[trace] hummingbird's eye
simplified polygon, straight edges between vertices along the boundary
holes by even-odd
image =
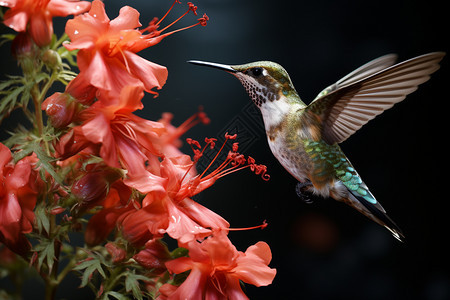
[[[254,67],[256,68],[253,68],[250,70],[252,75],[256,77],[258,77],[258,76],[262,75],[263,71],[263,69],[259,67]]]

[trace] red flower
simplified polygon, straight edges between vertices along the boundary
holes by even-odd
[[[38,178],[37,174],[32,168],[29,158],[27,157],[14,164],[10,151],[7,147],[0,143],[0,241],[16,253],[23,255],[30,249],[30,244],[24,234],[32,231],[32,225],[34,221],[34,209],[37,198],[37,182]]]
[[[165,130],[164,126],[160,123],[143,119],[132,114],[133,111],[142,107],[140,100],[143,95],[142,86],[127,86],[121,90],[120,96],[108,100],[109,105],[102,101],[98,101],[88,108],[83,111],[79,114],[80,119],[84,120],[83,124],[78,126],[62,137],[59,144],[55,147],[60,157],[66,158],[71,156],[88,147],[102,157],[107,165],[116,168],[125,168],[128,172],[128,176],[140,176],[147,173],[145,166],[148,156],[155,155],[161,155],[160,149],[158,145],[158,138]]]
[[[187,245],[189,252],[189,257],[181,257],[171,261],[166,262],[167,269],[172,273],[179,274],[191,270],[186,280],[176,289],[167,283],[160,288],[160,299],[248,299],[242,290],[239,280],[259,287],[269,285],[273,280],[277,271],[268,267],[272,256],[269,246],[263,242],[259,242],[247,249],[245,253],[237,251],[224,233],[220,233],[209,237],[202,242],[192,241]]]
[[[86,77],[85,81],[96,88],[119,93],[121,88],[127,85],[143,84],[145,91],[157,95],[153,88],[161,89],[167,78],[167,68],[144,59],[135,54],[144,49],[156,45],[165,37],[179,31],[198,25],[205,25],[205,16],[195,24],[187,27],[163,34],[165,30],[174,24],[190,11],[196,11],[190,7],[182,16],[163,29],[158,30],[159,24],[167,16],[171,9],[166,14],[160,21],[155,18],[145,29],[137,30],[142,25],[139,21],[139,12],[133,8],[126,6],[122,7],[117,18],[111,21],[105,13],[104,4],[98,0],[94,0],[90,11],[67,22],[66,31],[72,42],[65,45],[67,49],[72,50],[79,49],[77,56],[78,65],[81,72],[79,76]]]
[[[127,85],[143,84],[146,92],[158,94],[151,89],[156,88],[161,89],[167,78],[167,69],[140,57],[134,53],[150,46],[148,39],[136,28],[140,26],[138,11],[128,6],[122,8],[117,18],[111,21],[106,14],[103,2],[94,0],[90,11],[67,22],[66,31],[72,42],[65,45],[67,49],[72,50],[79,49],[77,56],[78,65],[81,72],[79,76],[84,76],[89,84],[103,90],[119,92],[121,88]]]
[[[184,155],[179,157],[165,159],[161,162],[160,167],[159,176],[153,175],[153,178],[140,178],[126,183],[144,193],[148,193],[142,202],[142,208],[125,216],[120,222],[122,231],[127,240],[136,245],[143,245],[149,238],[160,237],[166,232],[173,238],[186,242],[196,237],[200,238],[210,235],[211,228],[222,229],[228,228],[229,224],[223,218],[201,205],[190,199],[185,195],[179,195],[179,191],[189,180],[189,171],[194,165],[188,156]]]
[[[53,27],[52,18],[55,16],[60,16],[62,17],[70,15],[83,13],[90,8],[91,3],[87,1],[67,0],[2,0],[0,3],[1,6],[11,7],[4,15],[4,24],[18,32],[23,32],[28,30],[35,43],[41,47],[49,44],[53,34]],[[27,30],[28,23],[29,25]]]
[[[142,208],[121,219],[122,230],[125,237],[133,244],[142,245],[151,237],[158,237],[166,233],[183,244],[195,239],[203,238],[211,234],[211,229],[228,229],[229,225],[223,218],[201,205],[190,199],[190,198],[212,185],[217,179],[234,172],[245,168],[249,168],[258,174],[262,174],[263,179],[268,179],[265,166],[255,165],[252,158],[247,159],[237,152],[237,143],[234,143],[224,162],[218,166],[215,170],[208,172],[229,140],[237,137],[226,135],[226,139],[221,148],[203,172],[198,175],[193,175],[190,171],[193,167],[194,162],[188,156],[184,155],[176,157],[165,158],[160,164],[159,170],[150,176],[140,176],[136,178],[131,177],[125,181],[127,185],[147,194],[142,203]],[[201,144],[188,138],[188,142],[193,147],[195,154],[194,161],[198,161],[203,155],[205,150],[214,148],[215,139],[206,139],[207,143],[203,149],[197,149]]]

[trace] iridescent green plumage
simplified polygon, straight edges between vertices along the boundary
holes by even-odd
[[[304,140],[304,146],[305,150],[311,158],[314,164],[314,171],[311,175],[317,178],[323,178],[322,180],[330,181],[333,178],[337,178],[351,191],[356,193],[371,203],[376,204],[377,202],[364,183],[361,178],[345,155],[337,144],[330,145],[321,140],[321,141]]]

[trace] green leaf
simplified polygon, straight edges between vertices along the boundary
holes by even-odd
[[[135,274],[133,269],[133,272],[129,272],[127,276],[126,277],[125,284],[125,288],[127,292],[132,292],[134,298],[141,300],[143,299],[143,293],[141,290],[140,286],[139,281],[149,281],[152,279],[146,276]]]
[[[12,88],[11,88],[7,91],[2,92],[2,94],[6,94],[6,96],[1,99],[0,100],[0,121],[9,115],[14,109],[18,107],[18,96],[25,90],[26,86],[20,86]]]
[[[180,257],[184,257],[188,256],[188,249],[180,247],[175,249],[170,253],[170,257],[171,255],[172,259],[175,259]]]
[[[42,203],[37,206],[36,205],[35,214],[35,221],[37,225],[39,233],[43,232],[44,229],[47,234],[50,234],[50,222],[47,215],[45,206]]]
[[[130,299],[121,293],[113,291],[110,291],[103,294],[101,299],[103,300],[104,298],[105,300],[109,299],[109,296],[111,296],[115,298],[115,299],[122,300],[126,300]]]
[[[37,167],[41,167],[51,175],[55,180],[55,181],[61,185],[63,185],[63,178],[57,172],[55,168],[52,164],[56,159],[47,155],[40,143],[42,139],[38,138],[33,140],[17,144],[22,145],[22,151],[15,152],[14,159],[16,162],[26,156],[33,152],[35,153],[38,158]]]
[[[14,34],[4,34],[0,36],[0,46],[1,46],[6,43],[6,42],[11,41],[15,38],[16,35]]]
[[[102,267],[105,263],[104,259],[101,255],[97,255],[93,253],[89,257],[89,258],[85,260],[78,265],[73,268],[73,270],[83,271],[82,280],[80,287],[85,287],[89,282],[95,272],[98,272],[103,278],[107,278],[105,272]]]
[[[38,253],[37,263],[38,263],[37,269],[40,270],[45,260],[47,263],[47,265],[50,271],[53,267],[54,261],[55,261],[54,244],[54,239],[44,239],[40,238],[38,245],[37,243],[32,249]]]

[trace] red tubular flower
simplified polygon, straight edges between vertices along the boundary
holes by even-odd
[[[72,42],[65,45],[67,49],[72,50],[79,49],[77,56],[78,65],[81,72],[79,76],[85,77],[87,83],[100,89],[119,93],[121,88],[127,85],[142,84],[147,92],[157,95],[153,88],[161,89],[167,78],[167,68],[144,59],[135,54],[144,49],[156,45],[166,36],[186,28],[179,29],[168,33],[161,34],[167,29],[188,13],[190,9],[181,17],[163,29],[158,30],[159,24],[169,12],[159,21],[155,18],[145,29],[137,30],[141,25],[138,11],[128,6],[122,7],[117,18],[111,21],[105,13],[104,4],[98,0],[94,0],[90,11],[67,22],[66,31]],[[195,26],[203,22],[199,21]]]
[[[127,240],[136,245],[142,245],[147,241],[149,237],[159,237],[167,232],[172,238],[177,239],[183,242],[187,242],[195,238],[203,238],[211,234],[211,228],[220,229],[225,229],[229,227],[228,222],[221,217],[205,207],[186,197],[178,197],[179,191],[190,178],[189,171],[192,167],[193,163],[188,156],[184,155],[179,157],[164,159],[160,165],[160,176],[154,175],[154,178],[145,178],[140,181],[134,181],[126,183],[144,193],[148,193],[142,202],[142,208],[125,216],[120,221],[122,231]]]
[[[80,119],[85,121],[82,125],[74,127],[75,128],[61,138],[60,143],[55,146],[58,156],[63,158],[67,158],[79,152],[87,147],[91,147],[95,154],[101,156],[107,165],[116,168],[125,168],[128,172],[128,176],[133,176],[138,177],[148,173],[144,167],[149,155],[162,155],[159,145],[158,139],[165,131],[163,124],[143,119],[132,114],[133,111],[143,106],[140,100],[143,96],[143,90],[142,86],[128,86],[122,89],[119,97],[109,99],[110,105],[104,105],[104,102],[99,101],[83,111],[79,115]]]
[[[194,241],[190,242],[187,246],[189,251],[189,257],[181,257],[171,261],[166,262],[167,269],[172,273],[179,274],[191,270],[186,280],[176,289],[172,286],[168,284],[163,285],[159,290],[161,294],[158,299],[233,299],[248,299],[242,290],[239,280],[259,287],[269,285],[273,280],[276,274],[276,270],[268,267],[272,256],[269,246],[263,242],[259,242],[247,249],[245,253],[237,251],[224,233],[220,233],[209,237],[201,243]]]
[[[235,139],[236,135],[231,136],[227,134],[225,142],[205,170],[200,175],[194,175],[190,171],[193,167],[194,163],[188,156],[184,155],[170,158],[166,157],[160,164],[160,168],[156,175],[127,179],[126,184],[147,194],[142,203],[142,208],[121,219],[120,223],[124,235],[132,244],[143,245],[148,237],[157,237],[166,233],[183,244],[194,239],[201,239],[211,234],[212,230],[228,230],[229,224],[223,218],[201,205],[190,199],[190,198],[212,185],[219,178],[245,168],[250,168],[267,180],[268,176],[265,172],[265,167],[256,165],[253,158],[247,159],[237,152],[237,143],[234,144],[225,161],[212,171],[210,169],[229,140]],[[197,141],[187,139],[188,143],[192,146],[195,154],[195,162],[203,156],[204,151],[213,147],[216,141],[215,139],[206,139],[207,144],[202,149]]]
[[[34,209],[37,198],[37,180],[39,179],[36,173],[32,168],[29,158],[27,157],[14,164],[12,160],[11,152],[7,147],[0,143],[0,241],[13,251],[23,256],[30,248],[30,244],[24,234],[32,231],[32,225],[34,221]]]
[[[138,11],[128,6],[121,8],[118,18],[111,21],[106,14],[103,2],[94,0],[90,11],[67,22],[66,27],[66,32],[72,42],[65,45],[67,49],[72,50],[79,49],[77,60],[80,71],[80,75],[85,77],[87,83],[100,89],[119,93],[121,88],[127,85],[143,84],[146,91],[156,94],[152,89],[156,87],[160,89],[164,84],[167,78],[167,69],[144,59],[135,54],[136,50],[141,50],[145,48],[135,49],[135,44],[142,44],[144,40],[140,32],[134,28],[141,26]]]
[[[53,27],[52,18],[56,16],[64,17],[64,16],[80,14],[90,9],[91,3],[87,1],[61,0],[2,0],[0,3],[1,6],[5,6],[11,8],[4,14],[4,21],[5,25],[18,32],[29,31],[31,36],[37,45],[41,47],[49,44],[53,34]],[[27,30],[27,25],[29,26]]]

